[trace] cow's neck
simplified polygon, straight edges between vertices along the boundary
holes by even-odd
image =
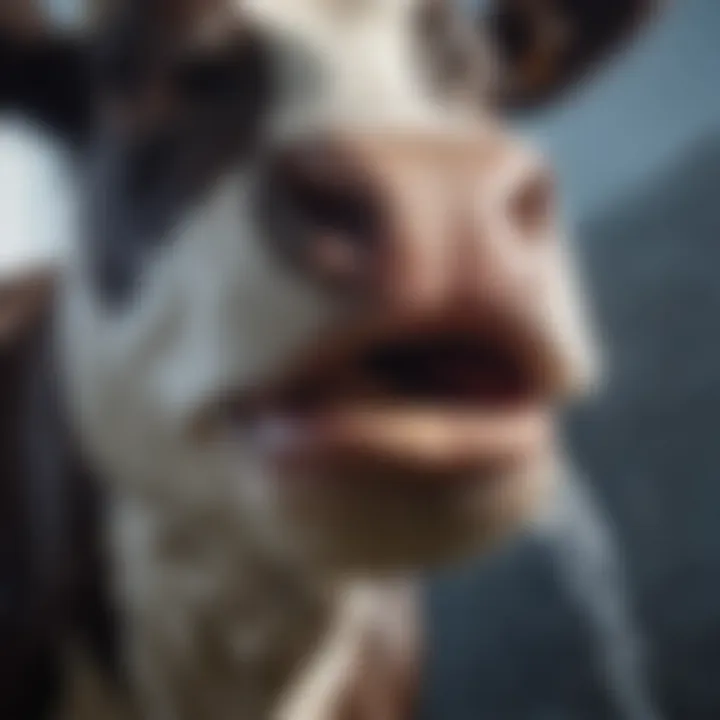
[[[129,669],[135,676],[141,701],[163,718],[227,717],[265,718],[270,705],[291,677],[301,659],[307,656],[321,639],[334,604],[319,583],[308,582],[306,575],[234,537],[231,529],[224,530],[222,518],[201,518],[170,511],[160,503],[124,498],[113,502],[116,576],[130,641],[128,649]]]

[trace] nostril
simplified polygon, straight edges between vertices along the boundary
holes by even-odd
[[[354,187],[329,178],[315,177],[296,172],[285,172],[284,177],[278,178],[280,186],[280,195],[307,230],[325,234],[329,233],[334,235],[365,242],[369,241],[374,233],[374,212],[369,198],[362,192],[360,187]]]
[[[345,277],[358,269],[372,254],[381,231],[380,207],[369,185],[362,176],[339,151],[319,144],[313,144],[291,150],[277,156],[270,164],[264,183],[260,207],[262,220],[274,244],[282,249],[285,254],[313,270],[339,277]]]
[[[538,171],[524,180],[510,197],[509,208],[510,221],[520,234],[523,239],[530,241],[544,238],[547,232],[552,226],[555,214],[555,189],[553,180],[549,173],[542,171]]]

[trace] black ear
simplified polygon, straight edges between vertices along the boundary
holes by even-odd
[[[597,67],[624,44],[652,15],[663,0],[492,0],[483,24],[498,61],[497,98],[501,105],[514,109],[532,108],[554,100]]]
[[[0,113],[19,113],[47,128],[65,140],[76,143],[84,138],[89,128],[91,112],[92,90],[89,74],[88,42],[81,36],[58,36],[41,23],[30,25],[20,9],[14,12],[11,0],[3,0],[0,10]]]

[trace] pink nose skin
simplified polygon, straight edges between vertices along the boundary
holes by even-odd
[[[334,337],[323,339],[322,347],[274,399],[266,426],[279,454],[297,459],[349,462],[356,467],[365,459],[441,472],[522,461],[548,444],[550,418],[548,396],[541,384],[540,351],[529,311],[540,301],[543,246],[555,240],[553,188],[546,169],[505,138],[473,138],[378,134],[300,142],[277,156],[268,176],[269,235],[298,271],[347,297],[355,312],[352,321]]]
[[[285,253],[302,271],[393,316],[442,313],[463,306],[471,312],[495,303],[519,302],[532,288],[538,244],[553,242],[555,201],[550,176],[545,167],[506,139],[482,136],[472,139],[437,136],[416,136],[397,133],[305,141],[280,154],[270,173],[269,195],[271,215],[284,221],[275,234]]]

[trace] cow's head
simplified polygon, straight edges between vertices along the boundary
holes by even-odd
[[[552,426],[557,409],[593,378],[594,355],[563,243],[551,171],[544,160],[515,138],[499,118],[498,107],[539,102],[564,87],[624,33],[646,2],[498,1],[481,16],[447,0],[250,0],[234,2],[123,2],[94,61],[99,87],[96,126],[80,211],[84,239],[65,278],[60,339],[69,398],[84,447],[112,485],[209,515],[207,519],[320,566],[347,569],[424,565],[475,550],[532,515],[549,491],[557,456]]]

